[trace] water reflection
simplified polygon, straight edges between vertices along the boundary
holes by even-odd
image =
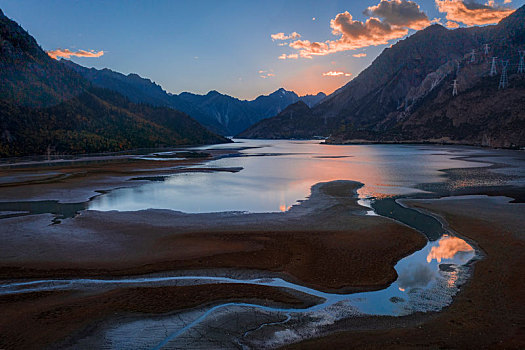
[[[131,211],[151,208],[176,210],[193,213],[200,212],[235,211],[262,212],[277,212],[289,207],[308,196],[311,186],[319,182],[338,180],[353,180],[366,184],[358,191],[361,198],[392,196],[420,192],[415,186],[420,183],[430,183],[444,181],[440,169],[479,166],[481,164],[454,159],[457,154],[451,149],[398,145],[352,145],[344,146],[322,145],[317,141],[277,141],[241,140],[244,148],[241,152],[242,157],[229,157],[207,163],[205,167],[230,168],[243,168],[239,173],[205,173],[175,174],[163,182],[150,183],[136,188],[119,189],[97,198],[90,205],[90,209],[106,211],[110,210]],[[214,146],[209,148],[232,148],[230,144]]]
[[[473,249],[470,245],[460,238],[446,235],[444,235],[442,239],[439,241],[439,245],[432,248],[427,257],[427,262],[431,262],[434,258],[439,264],[444,259],[453,259],[457,255],[460,259],[468,253],[473,251]]]

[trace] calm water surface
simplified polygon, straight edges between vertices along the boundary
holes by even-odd
[[[131,211],[151,208],[158,209],[169,209],[192,213],[226,211],[269,212],[283,211],[309,195],[311,186],[319,182],[338,180],[353,180],[366,184],[359,191],[360,198],[402,195],[422,192],[415,187],[420,183],[443,182],[444,178],[440,169],[478,167],[490,164],[469,162],[453,158],[480,151],[474,149],[432,146],[385,145],[351,145],[345,146],[321,145],[319,141],[259,140],[237,140],[237,146],[244,147],[239,157],[229,157],[207,163],[205,167],[230,168],[242,168],[241,172],[233,173],[224,172],[175,174],[162,182],[149,183],[139,187],[119,189],[98,197],[91,202],[88,209],[106,211],[112,210]],[[231,144],[212,146],[211,148],[232,148]]]

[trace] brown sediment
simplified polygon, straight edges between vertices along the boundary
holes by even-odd
[[[395,264],[401,258],[424,246],[427,240],[419,232],[386,218],[364,216],[364,209],[349,195],[362,185],[348,180],[313,185],[311,197],[284,213],[247,214],[229,213],[188,214],[166,210],[149,210],[134,212],[107,212],[85,211],[75,218],[65,219],[58,225],[50,225],[52,215],[46,214],[2,219],[0,233],[0,279],[105,276],[126,276],[170,271],[191,274],[191,270],[205,270],[213,274],[218,271],[265,271],[320,290],[343,292],[381,289],[396,279]],[[239,285],[206,285],[189,287],[123,288],[93,296],[66,292],[20,297],[8,297],[0,304],[4,313],[0,326],[4,347],[30,348],[36,344],[50,344],[82,329],[86,330],[118,313],[124,316],[136,313],[162,313],[227,300],[248,301],[269,299],[273,302],[298,306],[312,302],[272,287]]]
[[[123,288],[104,292],[100,294],[88,294],[68,291],[48,292],[39,292],[16,295],[0,296],[0,306],[2,313],[0,320],[0,348],[11,349],[41,348],[61,340],[77,332],[89,332],[89,328],[108,318],[137,314],[163,314],[178,310],[188,309],[203,305],[208,305],[222,301],[244,301],[268,306],[309,307],[320,301],[315,298],[295,291],[293,295],[281,289],[264,286],[241,284],[213,284],[191,286]]]
[[[439,214],[449,225],[451,229],[463,236],[476,242],[485,255],[481,261],[476,262],[472,278],[455,298],[451,306],[439,313],[420,314],[404,317],[376,317],[351,319],[339,323],[325,331],[332,334],[321,338],[309,340],[286,347],[292,349],[349,348],[377,349],[421,348],[482,349],[490,348],[513,349],[525,349],[525,279],[525,219],[523,215],[525,208],[523,204],[509,204],[507,199],[500,197],[479,197],[471,199],[421,200],[403,201],[411,206]]]
[[[26,278],[133,275],[166,271],[217,269],[261,270],[281,273],[288,279],[322,290],[344,292],[380,289],[394,281],[397,275],[393,267],[397,261],[425,245],[427,239],[415,230],[385,218],[357,215],[363,211],[347,194],[360,185],[352,182],[334,182],[314,186],[311,198],[286,213],[248,214],[243,215],[228,213],[194,214],[149,210],[129,213],[111,212],[86,212],[76,218],[65,220],[59,225],[49,225],[47,215],[3,219],[2,223],[9,233],[0,235],[4,245],[0,249],[0,279]]]

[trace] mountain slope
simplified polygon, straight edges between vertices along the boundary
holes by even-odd
[[[317,122],[312,127],[318,135],[331,136],[330,142],[346,142],[350,140],[389,141],[438,141],[509,147],[525,147],[525,140],[520,130],[510,129],[503,133],[507,125],[522,126],[525,110],[519,103],[525,92],[519,80],[525,77],[514,76],[517,62],[517,50],[525,47],[525,7],[522,7],[495,26],[465,28],[450,30],[438,25],[428,27],[387,49],[366,69],[356,78],[326,98],[310,111],[305,112],[305,118],[317,117]],[[486,81],[490,68],[490,59],[494,56],[511,59],[509,74],[512,89],[504,92],[497,92],[498,81]],[[271,117],[258,126],[258,137],[279,137]],[[299,116],[293,125],[287,125],[287,135],[294,137],[305,137]],[[446,117],[453,127],[443,129],[443,124],[429,116],[447,109]],[[460,83],[459,95],[453,100],[451,84],[455,78]],[[490,125],[491,131],[485,135],[476,131]],[[418,129],[419,120],[425,120],[426,130]],[[325,129],[326,120],[335,119],[328,125],[335,125],[331,130]],[[490,44],[490,52],[486,56],[483,51],[484,44]],[[475,61],[471,62],[470,51],[476,50]],[[494,95],[489,109],[486,97]],[[484,90],[485,84],[491,84],[491,91]],[[461,97],[468,92],[470,97]],[[502,69],[498,63],[498,73]],[[461,66],[458,72],[457,63]]]
[[[289,106],[275,117],[263,120],[253,125],[238,135],[239,138],[256,138],[279,139],[302,138],[312,138],[327,132],[335,127],[332,123],[336,120],[333,118],[326,120],[331,123],[324,125],[320,128],[318,124],[318,117],[314,116],[311,110],[306,103],[299,101]],[[296,135],[302,135],[299,137]]]
[[[26,106],[47,106],[55,104],[79,94],[88,84],[80,75],[68,69],[48,56],[40,47],[34,38],[15,22],[6,17],[0,8],[0,98],[8,100],[16,100],[18,104]]]
[[[184,144],[218,143],[230,141],[209,131],[185,114],[168,108],[160,108],[134,104],[117,92],[92,87],[91,83],[62,63],[52,59],[40,48],[35,40],[17,24],[6,17],[0,12],[0,157],[17,156],[48,152],[75,153],[114,151],[143,147],[170,146]]]
[[[159,108],[133,104],[122,96],[109,90],[91,88],[77,96],[52,107],[33,108],[18,106],[0,99],[0,156],[18,156],[34,154],[57,153],[85,153],[118,151],[140,147],[148,148],[189,144],[203,144],[227,142],[224,138],[217,136],[201,126],[194,120],[183,113],[167,108]]]

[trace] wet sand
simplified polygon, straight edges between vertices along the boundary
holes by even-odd
[[[285,305],[292,307],[305,307],[316,303],[316,299],[296,292],[293,295],[286,291],[271,287],[236,284],[218,284],[214,285],[200,286],[123,288],[99,293],[61,292],[41,292],[16,295],[0,296],[0,305],[3,317],[0,321],[0,343],[3,349],[42,348],[62,338],[61,347],[68,343],[68,338],[73,340],[84,337],[94,326],[108,318],[114,319],[120,317],[127,318],[137,315],[146,315],[163,314],[204,305],[210,305],[218,301],[246,301],[268,306]]]
[[[361,348],[365,349],[386,348],[390,349],[407,348],[432,348],[477,349],[495,348],[508,349],[523,349],[525,345],[525,305],[524,301],[525,289],[525,231],[524,204],[509,203],[512,198],[478,196],[470,198],[450,198],[438,200],[404,200],[407,205],[439,214],[457,234],[475,242],[485,255],[483,259],[475,263],[473,276],[456,297],[452,305],[440,313],[420,314],[403,317],[374,317],[363,319],[350,319],[332,326],[322,331],[333,334],[320,338],[305,341],[286,347],[292,349],[346,348]]]
[[[339,181],[314,185],[310,198],[282,213],[246,214],[230,213],[188,214],[166,210],[148,210],[136,212],[105,212],[85,211],[75,218],[66,219],[57,225],[51,224],[52,215],[48,214],[14,217],[2,220],[0,255],[0,276],[4,281],[23,278],[101,276],[130,276],[139,274],[172,271],[180,273],[197,270],[212,274],[242,273],[253,276],[262,271],[320,290],[343,292],[382,289],[398,278],[393,265],[400,259],[425,245],[426,240],[422,234],[397,222],[381,217],[364,216],[367,208],[359,206],[350,194],[362,185],[354,182]],[[206,285],[170,290],[164,293],[162,288],[119,289],[95,296],[83,296],[60,293],[40,294],[26,299],[18,295],[2,297],[2,309],[10,314],[0,324],[0,347],[30,348],[35,344],[50,344],[65,340],[68,335],[86,333],[105,319],[139,313],[164,313],[225,300],[267,300],[294,306],[312,302],[269,287],[261,288],[247,285],[221,286]]]
[[[279,272],[288,279],[325,291],[357,291],[378,289],[390,284],[397,276],[393,266],[399,259],[424,246],[426,239],[415,230],[386,218],[363,216],[365,209],[356,204],[356,199],[346,195],[361,186],[355,182],[342,181],[315,185],[310,198],[285,213],[246,214],[232,213],[188,214],[166,210],[148,210],[136,212],[106,212],[86,211],[75,218],[63,220],[60,225],[51,225],[51,215],[37,215],[2,219],[0,258],[0,277],[4,279],[82,276],[123,276],[163,271],[226,268],[242,270],[261,270]]]

